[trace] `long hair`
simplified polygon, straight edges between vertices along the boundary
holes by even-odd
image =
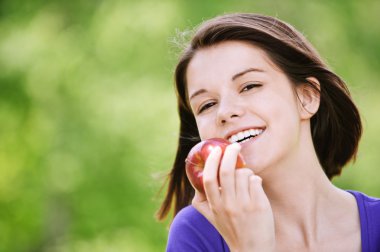
[[[320,106],[317,112],[311,119],[311,130],[313,143],[320,163],[326,175],[330,180],[335,176],[340,174],[342,169],[348,162],[356,157],[359,142],[362,132],[362,126],[359,111],[353,102],[349,91],[344,81],[329,69],[312,45],[304,36],[290,25],[273,17],[257,14],[239,13],[220,16],[205,22],[197,29],[189,44],[184,50],[175,69],[175,83],[180,121],[180,132],[176,157],[171,171],[168,177],[168,187],[165,199],[157,213],[157,217],[161,220],[166,217],[174,204],[174,216],[184,207],[190,204],[194,194],[194,190],[186,177],[185,168],[185,158],[190,150],[200,139],[195,119],[188,102],[186,87],[186,73],[189,63],[197,51],[225,41],[242,41],[250,43],[264,50],[272,61],[278,66],[295,85],[306,83],[320,93]],[[319,88],[313,83],[307,80],[308,77],[315,77],[321,83]]]

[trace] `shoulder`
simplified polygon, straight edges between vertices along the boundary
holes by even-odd
[[[372,226],[372,230],[376,230],[379,237],[380,239],[380,198],[377,198],[369,196],[361,192],[353,191],[350,192],[353,193],[357,200],[359,209],[366,218],[369,226]]]
[[[379,226],[378,227],[380,231],[380,198],[377,198],[369,196],[361,192],[349,190],[350,193],[354,195],[357,201],[358,206],[360,214],[367,219],[369,223],[374,223]]]
[[[363,205],[367,211],[374,211],[378,212],[379,216],[377,217],[380,217],[380,212],[377,211],[380,211],[380,198],[376,198],[371,196],[369,196],[363,193],[362,192],[349,190],[349,192],[353,194],[355,197],[359,205]]]
[[[363,239],[362,243],[368,243],[368,247],[372,249],[375,248],[376,251],[380,250],[380,198],[371,197],[361,192],[355,191],[348,191],[354,195],[357,201],[359,210],[361,226],[362,237]]]
[[[175,217],[170,227],[167,247],[167,251],[171,252],[178,251],[229,251],[225,249],[225,244],[221,236],[211,223],[192,206],[187,206],[180,211]]]

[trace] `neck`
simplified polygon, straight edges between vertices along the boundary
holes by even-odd
[[[263,179],[263,185],[269,199],[276,205],[280,205],[284,207],[294,207],[301,199],[302,201],[309,199],[308,201],[316,200],[319,198],[324,197],[334,191],[335,188],[325,174],[318,161],[317,157],[312,155],[308,157],[306,155],[295,155],[298,156],[302,156],[302,158],[298,160],[287,160],[276,167],[272,167],[259,174]]]
[[[322,227],[321,223],[335,223],[333,222],[341,219],[343,213],[345,216],[347,210],[343,210],[336,205],[345,206],[349,206],[352,202],[352,198],[345,192],[335,187],[329,180],[325,174],[317,158],[311,139],[309,143],[303,143],[294,154],[281,161],[281,163],[269,169],[265,169],[259,174],[263,179],[263,186],[271,204],[276,224],[276,235],[283,236],[289,236],[308,247],[323,240],[328,239],[325,226]]]

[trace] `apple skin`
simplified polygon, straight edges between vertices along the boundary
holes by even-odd
[[[203,176],[203,172],[206,160],[213,149],[218,146],[221,148],[223,154],[227,146],[231,144],[230,142],[224,139],[220,138],[213,138],[202,141],[194,146],[190,151],[186,159],[186,164],[185,168],[187,176],[189,180],[193,187],[199,191],[199,192],[204,193]],[[236,168],[242,168],[246,166],[246,164],[241,154],[239,154],[237,159]]]

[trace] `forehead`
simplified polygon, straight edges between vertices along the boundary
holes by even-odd
[[[246,42],[234,41],[227,41],[199,50],[194,56],[188,65],[186,78],[188,85],[201,84],[231,80],[231,77],[235,74],[249,68],[256,68],[264,70],[265,72],[274,71],[276,67],[263,50],[258,47]]]

